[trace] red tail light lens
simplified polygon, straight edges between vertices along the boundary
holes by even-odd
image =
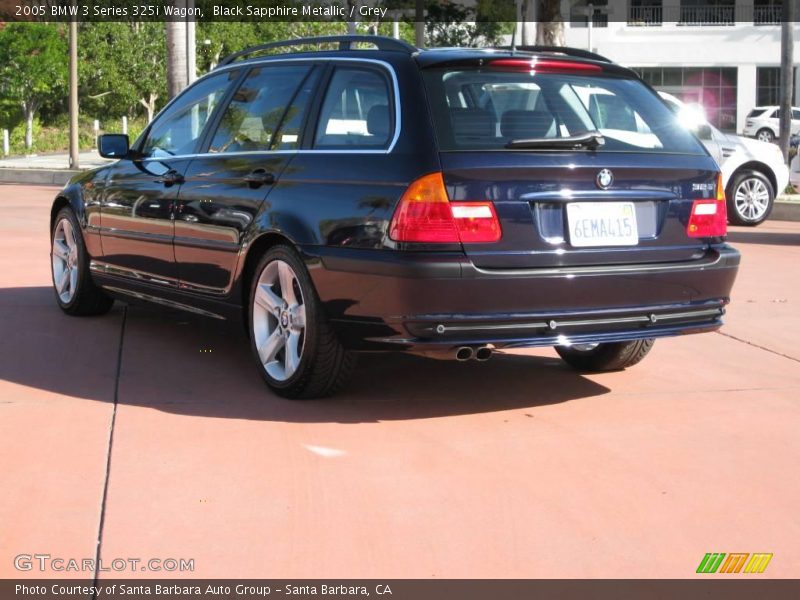
[[[437,172],[422,177],[412,182],[402,197],[391,222],[389,235],[392,240],[402,242],[445,243],[482,243],[499,241],[502,233],[492,202],[450,202],[446,191],[441,173]]]
[[[555,72],[601,72],[603,67],[593,64],[565,60],[504,58],[491,61],[490,66],[494,68],[499,68],[516,71]]]
[[[716,197],[712,199],[702,199],[694,201],[687,229],[687,235],[691,237],[718,237],[725,236],[727,232],[727,214],[725,194],[721,174],[718,174],[717,181]]]

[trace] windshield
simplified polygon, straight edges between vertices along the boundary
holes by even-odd
[[[658,97],[637,80],[613,77],[551,73],[510,72],[485,68],[481,69],[433,69],[423,72],[433,115],[440,149],[444,151],[505,149],[512,141],[545,138],[564,138],[599,130],[605,141],[599,152],[622,151],[704,154],[702,147],[692,135],[680,126],[671,112]]]

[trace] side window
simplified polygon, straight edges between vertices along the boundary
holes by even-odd
[[[141,150],[144,156],[157,158],[192,153],[205,125],[227,90],[232,81],[238,76],[238,72],[230,71],[205,78],[184,92],[152,125]]]
[[[270,66],[253,69],[233,96],[223,115],[208,152],[222,153],[226,152],[263,151],[296,148],[299,143],[300,118],[306,109],[309,94],[297,94],[302,83],[304,90],[308,88],[307,82],[311,66]],[[283,128],[280,141],[276,135],[278,128],[284,120],[294,121],[294,137]]]
[[[315,69],[306,77],[288,109],[282,124],[273,142],[273,150],[297,149],[300,144],[301,131],[306,113],[310,104],[320,71],[320,69]]]
[[[792,120],[800,120],[800,110],[795,109],[793,110],[792,111]]]
[[[337,67],[330,82],[321,110],[314,143],[314,148],[349,149],[364,148],[373,149],[386,148],[391,140],[393,131],[392,106],[388,77],[377,70],[351,67]]]

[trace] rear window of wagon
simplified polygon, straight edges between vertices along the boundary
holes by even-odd
[[[691,133],[680,125],[673,114],[656,95],[638,80],[618,77],[562,73],[514,72],[485,68],[433,68],[422,71],[434,120],[440,151],[470,150],[503,150],[511,140],[568,137],[595,130],[603,134],[606,143],[596,151],[675,153],[705,155],[703,147]]]

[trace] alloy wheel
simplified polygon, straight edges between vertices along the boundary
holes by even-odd
[[[52,249],[52,265],[53,279],[57,294],[64,305],[71,302],[76,293],[79,275],[78,246],[74,229],[69,220],[64,218],[57,223],[54,231]]]
[[[773,141],[773,135],[768,130],[764,129],[757,133],[757,140],[770,143]]]
[[[755,178],[749,178],[743,180],[737,187],[734,196],[734,202],[738,213],[744,219],[751,221],[755,221],[763,217],[769,207],[770,196],[769,191],[765,183],[759,179]]]
[[[286,381],[297,371],[302,357],[305,343],[306,317],[305,303],[296,273],[288,263],[281,260],[274,260],[266,265],[259,278],[254,296],[252,325],[255,344],[260,361],[269,376],[278,381]]]

